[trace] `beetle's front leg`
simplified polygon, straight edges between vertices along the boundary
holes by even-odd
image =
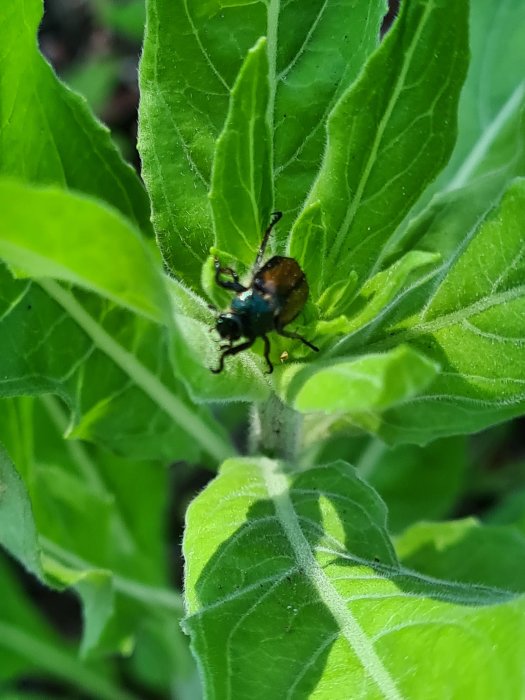
[[[224,361],[227,356],[238,354],[238,353],[248,349],[253,345],[255,339],[252,338],[244,342],[239,345],[234,347],[230,347],[222,352],[219,362],[219,367],[216,369],[210,368],[210,371],[215,374],[221,373],[224,368]]]
[[[215,279],[217,285],[225,289],[237,292],[247,291],[248,288],[240,283],[237,273],[232,268],[226,267],[221,267],[219,259],[214,257]],[[221,275],[230,275],[233,279],[233,281],[221,279]]]

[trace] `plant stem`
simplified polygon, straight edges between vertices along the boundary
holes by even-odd
[[[250,441],[250,453],[261,453],[269,457],[291,461],[296,459],[298,451],[302,426],[302,416],[298,412],[284,404],[276,395],[272,394],[267,401],[254,405],[252,411]]]

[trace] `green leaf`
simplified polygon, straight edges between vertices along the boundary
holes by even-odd
[[[522,631],[523,597],[502,585],[488,586],[483,579],[489,568],[497,568],[500,558],[496,550],[480,569],[476,584],[456,582],[454,568],[445,579],[427,576],[398,563],[386,530],[385,505],[348,464],[340,462],[293,475],[287,466],[267,459],[244,459],[225,462],[218,476],[189,507],[184,545],[187,564],[185,589],[188,613],[185,624],[201,668],[206,694],[216,697],[316,697],[336,699],[360,696],[415,699],[425,697],[473,697],[490,700],[494,697],[518,697],[523,693],[522,660],[524,643]],[[264,662],[264,684],[261,684],[261,658]],[[525,544],[515,550],[523,557]],[[413,670],[407,674],[407,657]],[[461,665],[449,660],[461,657]]]
[[[267,41],[261,38],[248,53],[231,92],[229,111],[224,128],[217,142],[213,164],[210,196],[215,232],[215,244],[220,249],[234,251],[237,258],[248,267],[252,265],[261,241],[262,233],[269,224],[272,201],[271,144],[267,113],[269,96]]]
[[[201,267],[213,242],[212,219],[208,199],[215,145],[227,118],[230,92],[248,52],[262,36],[267,38],[269,65],[269,116],[274,143],[275,207],[291,215],[299,208],[310,188],[320,163],[325,142],[324,124],[327,112],[356,76],[368,55],[377,45],[381,20],[386,10],[384,1],[346,0],[340,5],[317,0],[307,5],[294,3],[268,6],[229,2],[218,9],[216,3],[191,1],[176,5],[168,0],[147,0],[147,25],[140,71],[141,98],[139,143],[145,180],[153,203],[155,229],[168,265],[192,287],[199,288]],[[261,163],[255,162],[250,167],[261,168]],[[271,201],[271,191],[263,194]]]
[[[157,458],[171,461],[174,454],[194,461],[200,452],[200,445],[207,443],[211,454],[224,455],[232,452],[219,428],[204,410],[189,407],[185,390],[175,378],[169,362],[169,340],[165,329],[90,295],[68,291],[51,280],[39,282],[15,280],[0,266],[0,343],[7,351],[0,354],[0,396],[55,393],[65,401],[72,413],[69,434],[104,445],[121,454],[140,459]]]
[[[109,668],[99,662],[96,664],[80,662],[69,644],[59,639],[57,634],[44,619],[27,594],[23,591],[5,557],[0,555],[0,653],[2,661],[0,665],[0,681],[10,681],[15,685],[16,681],[29,685],[33,677],[38,681],[42,681],[42,675],[64,682],[84,694],[104,700],[135,700],[132,696],[112,683]],[[23,697],[36,698],[35,695],[18,693],[13,698],[19,699]],[[2,698],[9,697],[2,682]]]
[[[400,346],[384,354],[371,354],[349,360],[341,360],[322,365],[313,365],[298,371],[295,367],[283,373],[283,381],[289,383],[286,393],[287,398],[299,412],[321,411],[330,414],[349,414],[350,418],[359,414],[381,412],[398,403],[408,401],[416,396],[432,382],[438,370],[438,366],[423,355],[406,346]]]
[[[39,189],[0,179],[0,205],[2,212],[0,227],[0,255],[20,276],[51,277],[79,285],[154,320],[169,323],[169,304],[160,268],[146,247],[139,234],[119,213],[91,199],[53,188]]]
[[[419,238],[435,225],[435,221],[447,217],[451,241],[454,231],[456,242],[462,239],[464,231],[469,228],[496,204],[513,177],[525,175],[525,83],[520,66],[521,47],[525,39],[524,7],[520,0],[511,0],[503,5],[493,3],[488,0],[481,0],[470,3],[470,40],[472,51],[470,66],[460,100],[458,118],[458,139],[449,163],[437,180],[429,186],[416,208],[421,215],[400,233],[403,251],[416,244]],[[430,205],[424,208],[437,192]]]
[[[522,220],[525,209],[525,180],[518,179],[508,190],[498,206],[481,222],[477,221],[457,239],[462,219],[453,222],[451,210],[437,221],[420,241],[421,248],[444,249],[444,260],[438,272],[431,280],[400,295],[383,316],[378,318],[373,331],[367,330],[368,352],[381,351],[406,342],[442,366],[441,372],[430,386],[411,402],[386,412],[383,425],[378,428],[380,436],[390,442],[413,442],[422,444],[441,436],[474,432],[524,412],[525,367],[523,360],[525,294]],[[341,353],[355,352],[362,341],[357,334],[339,343],[334,352]],[[471,215],[468,205],[468,191],[454,195],[459,203],[465,198],[467,217]]]
[[[0,429],[0,435],[17,457],[19,476],[8,460],[2,461],[5,503],[0,502],[0,518],[5,507],[2,544],[25,565],[37,562],[31,570],[47,585],[74,587],[82,598],[84,610],[84,631],[81,650],[84,655],[100,649],[112,652],[126,648],[146,613],[152,624],[161,612],[166,622],[179,619],[181,603],[176,593],[168,590],[165,569],[165,554],[162,542],[167,495],[167,473],[156,464],[124,461],[97,452],[91,453],[79,443],[65,443],[60,437],[66,420],[55,400],[47,396],[44,400],[23,398],[3,403],[5,420]],[[14,546],[8,525],[23,546]],[[15,476],[18,489],[10,488]],[[26,535],[29,528],[33,536]]]
[[[278,18],[275,5],[269,7],[268,36],[271,47],[273,32],[277,32],[277,54],[275,60],[274,162],[275,168],[276,208],[286,212],[288,227],[309,193],[322,161],[326,145],[326,119],[333,107],[361,72],[369,56],[378,45],[382,20],[388,9],[388,3],[378,0],[371,2],[345,0],[342,4],[318,1],[311,3],[280,3]]]
[[[95,196],[118,209],[146,233],[151,231],[148,199],[137,175],[122,159],[107,130],[91,114],[84,99],[72,92],[58,80],[38,50],[36,36],[43,9],[42,0],[11,0],[0,7],[0,102],[3,106],[0,121],[0,174],[10,176],[35,184],[54,184]]]
[[[512,528],[491,526],[482,526],[473,517],[462,520],[443,523],[418,523],[408,530],[396,541],[396,551],[404,564],[421,572],[422,574],[439,578],[453,575],[455,580],[474,585],[482,581],[488,585],[522,594],[525,589],[525,573],[522,567],[516,566],[516,562],[521,560],[525,544],[525,537]]]
[[[458,98],[467,66],[467,3],[442,0],[435,2],[417,1],[401,4],[401,15],[354,85],[341,98],[328,119],[328,144],[321,170],[304,206],[320,201],[327,233],[328,259],[324,267],[325,283],[347,278],[349,270],[355,269],[360,280],[365,280],[373,269],[379,254],[411,207],[448,160],[456,137],[455,123]],[[292,256],[301,244],[294,229],[290,246]]]
[[[502,175],[521,158],[522,162],[525,148],[525,132],[523,125],[525,106],[525,82],[520,65],[525,37],[525,7],[520,0],[510,0],[504,4],[494,3],[489,0],[477,0],[471,3],[470,18],[470,41],[472,58],[459,105],[458,120],[458,140],[449,164],[436,184],[436,188],[456,189],[487,175],[502,180]],[[495,171],[501,168],[503,172],[498,175]],[[505,135],[513,134],[512,139]],[[516,149],[517,138],[519,145]]]

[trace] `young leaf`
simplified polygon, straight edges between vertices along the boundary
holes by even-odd
[[[402,345],[389,352],[382,354],[369,354],[349,360],[341,360],[319,366],[311,366],[299,371],[294,367],[283,372],[283,382],[288,384],[286,391],[286,397],[298,411],[305,412],[320,411],[324,413],[347,414],[351,417],[356,414],[381,412],[398,403],[407,402],[426,388],[436,376],[439,366],[411,348]]]
[[[261,241],[262,233],[269,224],[273,193],[271,169],[271,145],[267,111],[269,98],[267,41],[261,38],[248,53],[231,92],[229,111],[224,128],[217,142],[212,172],[210,197],[215,231],[215,244],[220,250],[235,251],[235,256],[248,267],[252,265]]]
[[[170,315],[169,304],[160,267],[155,261],[136,230],[117,212],[92,199],[53,188],[39,189],[0,179],[0,207],[2,214],[0,225],[0,257],[21,275],[38,278],[52,277],[84,287],[151,319],[169,324]]]
[[[356,270],[360,280],[366,279],[384,246],[417,199],[447,161],[456,139],[455,118],[458,100],[467,65],[467,1],[415,1],[401,4],[401,15],[354,85],[342,96],[329,117],[327,148],[321,170],[305,206],[317,201],[321,203],[327,234],[328,261],[325,265],[325,274],[332,282],[347,277],[350,270]],[[300,242],[293,230],[290,248],[293,256]]]
[[[275,208],[287,212],[298,209],[310,187],[320,162],[325,141],[324,122],[327,113],[338,97],[352,82],[378,41],[380,24],[386,10],[385,1],[344,0],[343,4],[318,0],[308,4],[252,5],[227,3],[218,10],[214,4],[190,0],[183,5],[164,0],[147,0],[147,27],[140,69],[141,100],[139,141],[144,175],[153,204],[155,228],[167,263],[193,288],[200,287],[200,269],[213,242],[213,230],[208,198],[215,144],[226,122],[230,92],[250,48],[262,37],[267,37],[269,65],[269,100],[268,115],[275,140],[274,159],[276,186]],[[254,162],[252,168],[259,168],[262,164]]]
[[[142,184],[132,168],[124,163],[107,130],[91,114],[84,99],[70,91],[55,75],[38,50],[36,34],[43,11],[43,0],[11,0],[0,5],[0,102],[2,109],[0,120],[0,174],[36,184],[54,184],[95,196],[118,209],[146,233],[151,233],[148,200]]]
[[[496,587],[483,583],[487,567],[498,568],[499,554],[482,568],[476,585],[428,576],[397,563],[387,531],[385,506],[372,489],[359,479],[350,465],[340,462],[292,475],[287,466],[267,459],[244,459],[225,462],[218,477],[195,500],[188,510],[184,549],[187,562],[185,589],[188,613],[185,624],[201,668],[206,693],[217,698],[238,697],[262,698],[273,697],[303,698],[312,695],[340,700],[358,696],[414,699],[424,697],[473,697],[489,700],[495,696],[519,697],[524,691],[521,663],[524,642],[520,631],[524,605],[522,596],[507,590],[503,582]],[[461,656],[462,664],[450,664],[453,657]],[[416,672],[407,673],[407,658]],[[264,661],[264,685],[261,681],[261,665]]]

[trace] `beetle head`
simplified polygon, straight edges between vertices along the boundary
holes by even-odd
[[[219,314],[216,323],[216,330],[222,338],[231,341],[238,340],[242,334],[242,329],[241,322],[238,316],[230,312]]]

